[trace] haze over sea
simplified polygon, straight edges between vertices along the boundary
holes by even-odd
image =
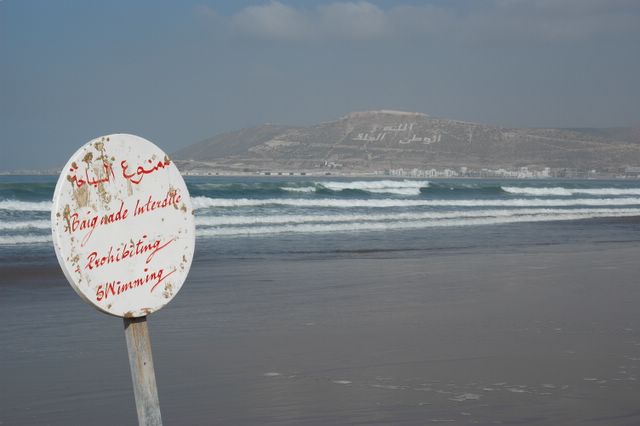
[[[640,290],[637,285],[640,238],[640,181],[589,181],[421,180],[374,178],[301,177],[187,177],[196,217],[197,244],[192,273],[174,302],[150,319],[161,405],[166,424],[428,424],[432,423],[631,424],[640,423],[638,373],[640,362]],[[130,424],[136,418],[121,323],[84,305],[60,274],[51,243],[49,216],[55,177],[1,176],[0,183],[0,301],[1,381],[0,424]]]

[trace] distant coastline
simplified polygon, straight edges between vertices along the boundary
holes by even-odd
[[[394,169],[367,171],[349,170],[284,170],[280,169],[248,171],[216,169],[186,170],[181,172],[185,176],[219,176],[223,177],[242,176],[287,177],[313,177],[378,178],[382,177],[395,178],[428,179],[509,179],[532,180],[561,179],[583,179],[587,180],[600,179],[617,179],[621,180],[640,179],[640,173],[630,170],[624,170],[618,173],[602,172],[595,170],[556,169],[542,170],[530,170],[526,167],[518,169],[468,169],[464,170],[454,169]]]
[[[244,170],[213,169],[184,169],[177,165],[183,176],[204,177],[254,177],[277,178],[295,177],[330,178],[376,178],[405,179],[503,179],[526,180],[561,180],[565,179],[580,180],[592,180],[596,179],[615,180],[635,180],[640,179],[640,172],[624,170],[618,173],[602,172],[594,170],[552,170],[548,173],[528,170],[488,169],[461,171],[453,169],[401,169],[367,171],[351,170],[284,170],[280,169],[248,171]],[[28,171],[18,171],[0,172],[0,177],[40,176],[45,177],[58,177],[62,171],[38,171],[30,170]]]
[[[423,113],[388,110],[373,111],[353,112],[335,120],[304,127],[268,124],[259,125],[225,133],[186,146],[171,153],[172,159],[184,175],[205,176],[324,176],[347,177],[387,176],[401,178],[423,178],[572,179],[640,179],[640,127],[602,128],[509,128],[431,116]],[[53,166],[43,170],[16,170],[0,172],[0,175],[59,175],[60,167]]]

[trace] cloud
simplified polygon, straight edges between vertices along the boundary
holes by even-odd
[[[373,40],[407,38],[423,38],[437,41],[476,42],[523,41],[546,42],[581,40],[632,33],[638,35],[640,31],[640,3],[636,0],[492,0],[480,3],[468,0],[455,6],[429,5],[404,5],[400,4],[384,9],[368,1],[335,2],[310,8],[297,7],[274,0],[270,2],[246,7],[227,19],[233,34],[268,41],[282,41],[313,42],[355,40]]]
[[[341,3],[333,3],[325,6],[319,7],[316,15],[317,27],[318,33],[325,33],[325,36],[332,35],[340,38],[357,39],[368,39],[382,37],[386,35],[388,31],[388,17],[386,13],[376,6],[365,1],[355,3],[351,2]]]
[[[366,1],[352,2],[338,2],[319,6],[314,9],[297,9],[276,0],[266,4],[246,7],[230,18],[231,29],[237,34],[263,39],[272,40],[311,41],[378,38],[386,35],[386,13],[376,6]]]
[[[299,11],[292,7],[276,1],[270,3],[265,5],[251,6],[246,7],[237,14],[231,18],[231,26],[234,31],[242,34],[258,38],[263,38],[277,40],[304,40],[309,38],[313,35],[310,26],[313,20],[303,11]]]

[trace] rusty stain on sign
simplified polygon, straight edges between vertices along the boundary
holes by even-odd
[[[84,186],[83,187],[75,189],[73,189],[73,198],[76,202],[76,206],[79,208],[86,207],[89,203],[89,194],[88,187]]]
[[[173,287],[171,283],[166,283],[164,289],[163,296],[167,299],[168,299],[172,296],[173,292]]]

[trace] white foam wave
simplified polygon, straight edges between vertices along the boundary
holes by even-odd
[[[374,222],[397,221],[411,221],[431,219],[437,220],[463,218],[502,217],[512,217],[526,215],[578,214],[585,215],[617,215],[640,216],[640,209],[624,209],[620,208],[612,209],[602,208],[588,209],[583,208],[579,209],[503,209],[451,211],[445,212],[402,213],[392,214],[352,214],[340,215],[336,214],[324,215],[296,215],[292,214],[251,216],[247,215],[235,216],[228,215],[196,217],[196,225],[201,228],[206,227],[264,225],[301,224],[314,223]]]
[[[32,202],[21,201],[9,199],[10,200],[0,200],[0,210],[19,211],[51,211],[52,204],[50,201]]]
[[[381,180],[377,181],[354,181],[350,182],[330,181],[326,181],[316,182],[317,185],[333,191],[354,190],[359,190],[371,193],[405,195],[411,196],[420,194],[420,189],[429,186],[429,181],[404,180],[400,181],[392,180]]]
[[[244,199],[213,198],[198,196],[191,199],[195,209],[253,207],[276,205],[300,207],[339,208],[389,208],[426,206],[441,207],[551,207],[574,206],[628,206],[640,204],[640,198],[634,197],[591,199],[551,199],[529,198],[502,200],[434,200],[378,199],[374,200],[356,199],[333,199],[329,198],[317,199]]]
[[[51,222],[44,220],[38,221],[27,221],[21,222],[17,221],[13,222],[0,222],[0,230],[9,230],[30,229],[28,228],[35,229],[47,229],[51,227]]]
[[[40,235],[30,235],[0,235],[0,245],[17,245],[36,244],[49,243],[53,240],[50,234]]]
[[[263,235],[289,233],[327,233],[372,231],[405,230],[438,227],[448,227],[494,225],[524,222],[562,221],[595,218],[600,217],[616,217],[635,216],[638,212],[632,213],[619,212],[615,213],[608,212],[606,213],[592,213],[588,214],[578,213],[539,215],[524,215],[501,217],[467,218],[394,222],[365,222],[318,224],[295,224],[264,226],[240,227],[220,227],[200,229],[196,233],[198,237],[241,236]]]
[[[577,188],[555,187],[520,187],[502,186],[501,189],[508,193],[517,195],[534,196],[565,196],[582,195],[605,196],[627,196],[640,195],[640,188]]]
[[[290,192],[307,193],[315,192],[317,187],[313,186],[306,186],[304,187],[283,187],[281,188],[282,190]]]

